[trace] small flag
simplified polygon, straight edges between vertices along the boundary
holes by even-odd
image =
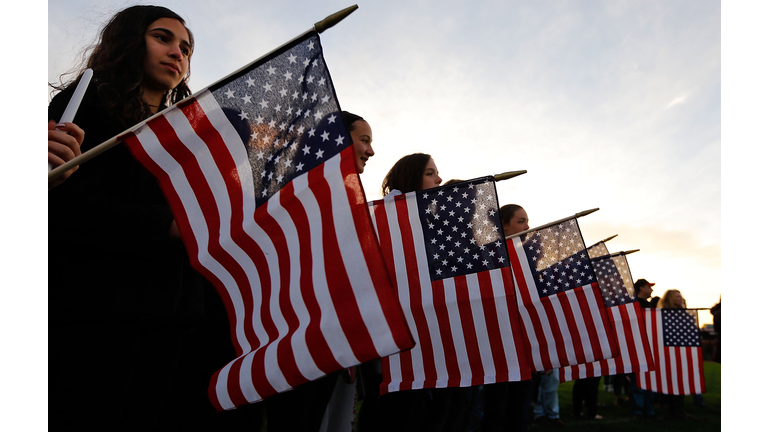
[[[508,245],[518,298],[519,311],[526,340],[529,345],[534,369],[540,371],[610,358],[618,354],[614,335],[577,221],[575,217],[559,223],[533,230],[526,234],[508,239]]]
[[[678,395],[701,394],[705,392],[705,385],[703,371],[703,360],[701,339],[695,310],[679,309],[644,309],[647,334],[652,347],[654,359],[654,370],[637,374],[638,388],[664,394]]]
[[[604,241],[601,241],[587,248],[588,254],[591,259],[610,254]]]
[[[595,362],[564,367],[559,369],[560,382],[590,377],[649,371],[653,366],[653,359],[645,328],[644,318],[637,300],[634,296],[632,278],[626,258],[623,254],[614,256],[606,254],[590,260],[596,273],[598,283],[619,348],[619,353],[616,357]],[[594,249],[590,248],[590,256]],[[604,248],[605,253],[609,252]]]
[[[495,185],[491,176],[457,184],[394,196],[369,203],[371,213],[392,280],[396,282],[397,294],[416,343],[415,348],[382,359],[382,393],[411,389],[467,386],[498,382],[530,379],[530,371],[524,351],[513,286],[498,208]]]
[[[413,343],[391,286],[366,207],[364,195],[354,163],[354,150],[340,117],[340,110],[325,62],[317,33],[309,32],[291,44],[254,63],[137,128],[124,139],[135,157],[158,178],[176,219],[193,266],[213,283],[227,306],[237,357],[211,377],[209,396],[216,409],[229,409],[258,401],[334,371],[412,347]]]

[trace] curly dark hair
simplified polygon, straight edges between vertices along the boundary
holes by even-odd
[[[55,90],[63,90],[71,86],[76,85],[86,67],[93,70],[92,82],[97,86],[97,93],[105,111],[112,119],[126,127],[137,123],[151,115],[150,107],[142,99],[143,92],[141,84],[144,76],[144,57],[146,53],[145,33],[149,25],[160,18],[170,18],[178,20],[188,32],[190,45],[194,47],[193,33],[186,27],[184,20],[176,13],[164,7],[139,5],[124,9],[114,15],[101,31],[98,42],[84,53],[91,51],[83,68],[78,72],[75,80],[58,86],[50,84]],[[190,74],[190,70],[177,87],[167,92],[162,102],[166,106],[180,101],[192,93],[187,84]]]

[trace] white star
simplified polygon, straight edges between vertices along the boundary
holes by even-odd
[[[328,140],[329,138],[329,134],[326,130],[321,136],[323,142]]]
[[[251,103],[251,96],[249,95],[247,95],[241,98],[244,102],[245,103]]]
[[[296,60],[297,56],[293,54],[291,54],[288,58],[290,63],[296,63]]]
[[[225,93],[229,99],[234,98],[234,91],[231,89],[230,89]]]
[[[323,155],[324,151],[321,149],[316,153],[315,154],[317,159],[321,159]]]
[[[242,119],[240,120],[244,120],[248,119],[248,113],[244,112],[246,111],[241,111],[241,114],[240,112],[239,117]]]
[[[249,77],[249,79],[245,81],[248,85],[250,87],[254,86],[255,80],[253,78]]]

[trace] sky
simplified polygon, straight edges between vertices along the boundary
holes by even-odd
[[[443,180],[473,178],[515,170],[528,170],[524,175],[496,184],[500,205],[515,203],[526,208],[532,228],[594,207],[600,210],[579,220],[585,242],[591,244],[618,233],[607,245],[611,252],[640,249],[628,258],[633,277],[656,282],[654,296],[672,288],[681,290],[690,307],[709,308],[719,301],[721,289],[721,3],[712,0],[682,1],[501,1],[359,1],[359,9],[320,37],[341,108],[363,116],[371,124],[375,152],[361,177],[368,201],[379,198],[382,179],[400,157],[417,152],[431,153]],[[298,35],[323,18],[354,3],[338,1],[191,1],[157,2],[181,14],[196,38],[190,85],[193,91],[202,89]],[[48,82],[55,82],[75,65],[82,48],[94,42],[96,32],[113,13],[134,2],[86,1],[49,2],[48,43]],[[713,321],[710,312],[699,313],[701,324]]]
[[[690,307],[708,308],[717,303],[725,284],[731,297],[726,327],[748,336],[749,330],[728,325],[762,324],[765,285],[759,278],[761,246],[768,240],[762,229],[766,135],[763,125],[768,115],[764,55],[767,32],[762,20],[766,6],[756,1],[720,1],[702,0],[380,1],[359,0],[359,10],[320,36],[341,108],[364,116],[373,128],[375,153],[361,177],[368,200],[378,199],[382,177],[400,157],[417,151],[432,154],[443,179],[466,179],[513,170],[527,170],[527,174],[497,184],[499,201],[524,205],[534,227],[593,207],[601,210],[579,219],[587,245],[618,233],[607,245],[610,251],[641,249],[627,258],[634,277],[656,282],[654,295],[680,288]],[[40,245],[45,244],[46,208],[41,173],[25,168],[42,163],[25,135],[44,114],[51,88],[42,88],[42,50],[47,46],[47,82],[56,82],[61,74],[76,66],[77,56],[111,15],[135,2],[103,0],[32,1],[15,3],[4,28],[3,114],[14,122],[5,122],[6,170],[0,170],[6,202],[3,237],[8,254],[2,264],[5,297],[2,303],[3,339],[8,351],[22,354],[8,357],[9,367],[45,379],[45,345],[35,342],[37,300],[47,301],[45,287],[55,289],[41,269]],[[169,7],[185,18],[196,39],[190,88],[197,91],[292,39],[326,16],[355,3],[343,1],[186,0],[152,2]],[[744,339],[726,337],[724,355],[739,374],[755,366],[746,362],[758,354]],[[20,372],[16,401],[40,396]],[[48,260],[66,251],[65,245],[48,245]],[[708,310],[699,314],[701,324],[712,322]],[[741,413],[751,401],[739,398]],[[17,330],[32,327],[31,335]]]

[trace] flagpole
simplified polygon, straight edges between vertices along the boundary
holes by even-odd
[[[595,208],[593,209],[587,210],[574,214],[576,215],[566,217],[540,226],[505,237],[505,239],[509,239],[515,237],[527,234],[527,233],[549,227],[563,222],[574,218],[578,218],[590,214],[599,210],[599,208]]]
[[[635,250],[623,251],[614,253],[606,255],[599,256],[594,258],[589,258],[592,260],[604,259],[608,257],[613,257],[625,255],[628,255],[639,251],[639,249],[633,249]]]
[[[48,181],[55,179],[67,171],[87,161],[92,159],[105,151],[117,145],[119,137],[138,129],[148,122],[165,113],[176,106],[198,96],[209,88],[234,76],[278,51],[313,32],[321,33],[335,25],[357,9],[358,5],[353,5],[333,14],[314,24],[312,28],[303,33],[234,72],[205,87],[201,90],[174,104],[122,132],[88,151],[55,168],[48,173]]]
[[[601,240],[590,246],[587,249],[594,247],[601,243],[604,243],[618,236],[618,234],[616,234],[605,239]]]
[[[495,181],[497,182],[509,179],[523,174],[527,173],[527,170],[520,170],[516,171],[511,171],[493,175]]]

